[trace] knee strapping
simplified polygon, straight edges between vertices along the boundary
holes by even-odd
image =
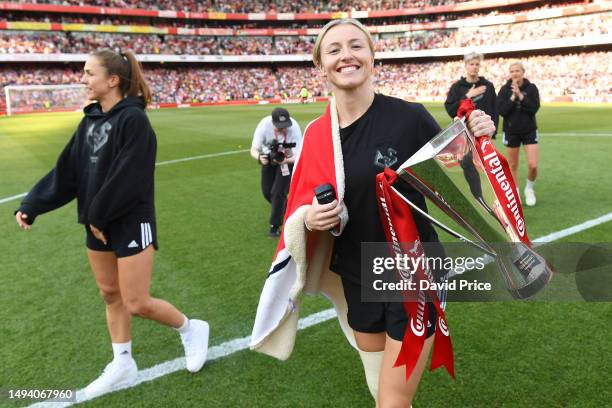
[[[368,352],[359,350],[360,357],[363,363],[366,380],[369,390],[375,400],[377,399],[379,378],[383,355],[384,351],[374,352]]]

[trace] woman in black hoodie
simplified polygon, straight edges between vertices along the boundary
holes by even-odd
[[[496,99],[495,88],[493,84],[482,76],[478,76],[480,69],[484,57],[481,53],[471,52],[464,55],[465,70],[466,74],[465,77],[461,77],[458,81],[454,82],[449,91],[445,103],[445,109],[451,118],[457,117],[457,110],[462,99],[471,98],[478,109],[483,111],[490,116],[493,121],[496,130],[491,137],[495,140],[498,124],[498,114],[496,106]]]
[[[154,175],[156,151],[156,137],[144,109],[151,98],[151,93],[144,79],[140,65],[131,52],[119,53],[109,50],[102,50],[92,54],[85,64],[82,82],[86,85],[89,99],[96,102],[85,107],[85,116],[59,158],[55,167],[32,188],[15,214],[17,222],[22,229],[29,229],[37,216],[60,207],[77,198],[78,222],[85,225],[88,258],[99,290],[106,307],[106,317],[112,343],[114,358],[107,366],[101,376],[86,387],[85,394],[89,399],[136,381],[137,367],[131,355],[131,316],[144,317],[175,328],[179,331],[185,349],[187,370],[196,372],[203,366],[207,355],[209,328],[206,322],[194,319],[190,320],[172,305],[164,300],[151,297],[149,293],[155,250],[157,246],[154,199]]]
[[[515,62],[510,65],[510,78],[500,90],[497,99],[498,110],[504,119],[503,124],[503,142],[507,149],[506,154],[512,174],[518,189],[518,176],[519,154],[520,144],[524,145],[527,159],[528,173],[525,189],[525,201],[528,206],[536,205],[534,186],[536,180],[539,154],[538,141],[539,135],[535,116],[540,106],[539,92],[536,86],[524,77],[525,70],[521,62]]]

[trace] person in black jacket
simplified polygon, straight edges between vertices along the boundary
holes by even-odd
[[[483,111],[490,116],[494,123],[495,129],[497,129],[499,116],[496,105],[496,97],[495,88],[492,83],[483,77],[478,75],[484,56],[480,53],[472,52],[464,56],[466,76],[461,78],[452,85],[448,93],[445,103],[445,109],[451,118],[457,117],[457,110],[462,99],[471,98],[478,109]],[[496,131],[491,137],[495,140]]]
[[[315,197],[304,215],[305,229],[334,236],[329,269],[339,275],[347,305],[347,321],[353,332],[366,372],[366,380],[378,406],[410,407],[418,386],[433,343],[435,326],[435,312],[431,313],[425,342],[413,372],[407,380],[405,369],[394,367],[408,324],[408,318],[401,303],[387,302],[363,302],[361,295],[361,244],[367,242],[386,242],[386,236],[380,219],[376,195],[376,175],[388,167],[395,170],[440,131],[438,124],[422,105],[375,93],[373,86],[374,42],[367,28],[355,19],[338,19],[330,22],[320,30],[313,51],[313,62],[334,93],[337,112],[338,128],[345,185],[344,199],[341,203],[336,199],[330,203],[320,205]],[[475,109],[466,124],[476,136],[490,135],[495,131],[493,121],[482,111]],[[422,242],[438,242],[437,234],[427,220],[415,214],[415,220]],[[411,187],[406,186],[405,195],[426,211],[425,198]],[[298,161],[318,161],[319,157],[308,156],[300,154]],[[342,213],[347,213],[346,222],[342,222]]]
[[[536,205],[534,186],[537,174],[538,159],[539,155],[537,122],[535,116],[540,106],[539,92],[536,86],[524,77],[525,70],[521,62],[516,62],[510,65],[510,78],[500,90],[497,99],[497,104],[499,111],[503,118],[503,142],[507,149],[506,153],[511,171],[518,188],[519,147],[523,144],[526,152],[528,169],[528,173],[525,191],[525,201],[528,206]]]
[[[131,52],[119,53],[109,50],[102,50],[92,54],[85,64],[82,82],[86,85],[89,99],[97,101],[84,108],[85,115],[74,134],[60,156],[54,168],[32,188],[15,214],[17,222],[22,229],[30,229],[37,216],[61,207],[76,198],[78,210],[78,222],[85,225],[88,258],[99,290],[106,307],[106,316],[112,344],[114,359],[107,366],[101,376],[85,388],[86,397],[92,398],[133,382],[136,378],[137,368],[131,353],[131,316],[145,317],[179,330],[185,348],[187,370],[197,372],[206,360],[209,330],[208,323],[194,319],[190,320],[172,305],[164,300],[151,297],[149,293],[154,254],[157,244],[154,199],[154,175],[156,152],[156,137],[144,109],[151,98],[151,92],[143,77],[140,65]]]

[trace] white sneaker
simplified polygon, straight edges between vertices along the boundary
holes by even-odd
[[[532,189],[525,189],[525,201],[527,206],[533,206],[536,204],[536,200],[535,191]]]
[[[199,371],[203,366],[207,359],[209,332],[209,326],[207,322],[195,319],[191,319],[189,322],[189,331],[185,334],[180,334],[185,351],[186,365],[187,370],[194,373]]]
[[[136,379],[138,370],[134,359],[130,358],[129,361],[123,362],[113,361],[106,366],[102,374],[85,388],[85,396],[88,398],[94,398],[103,394],[108,393],[123,387],[133,384]]]

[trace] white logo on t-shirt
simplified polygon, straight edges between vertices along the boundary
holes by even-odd
[[[387,148],[387,155],[383,154],[379,149],[376,152],[374,163],[377,166],[384,169],[384,168],[393,166],[398,161],[397,156],[397,151],[392,148]]]
[[[110,131],[112,129],[112,125],[107,121],[100,126],[96,130],[96,123],[92,124],[88,129],[86,138],[88,143],[92,148],[92,153],[95,153],[102,147],[107,143]]]

